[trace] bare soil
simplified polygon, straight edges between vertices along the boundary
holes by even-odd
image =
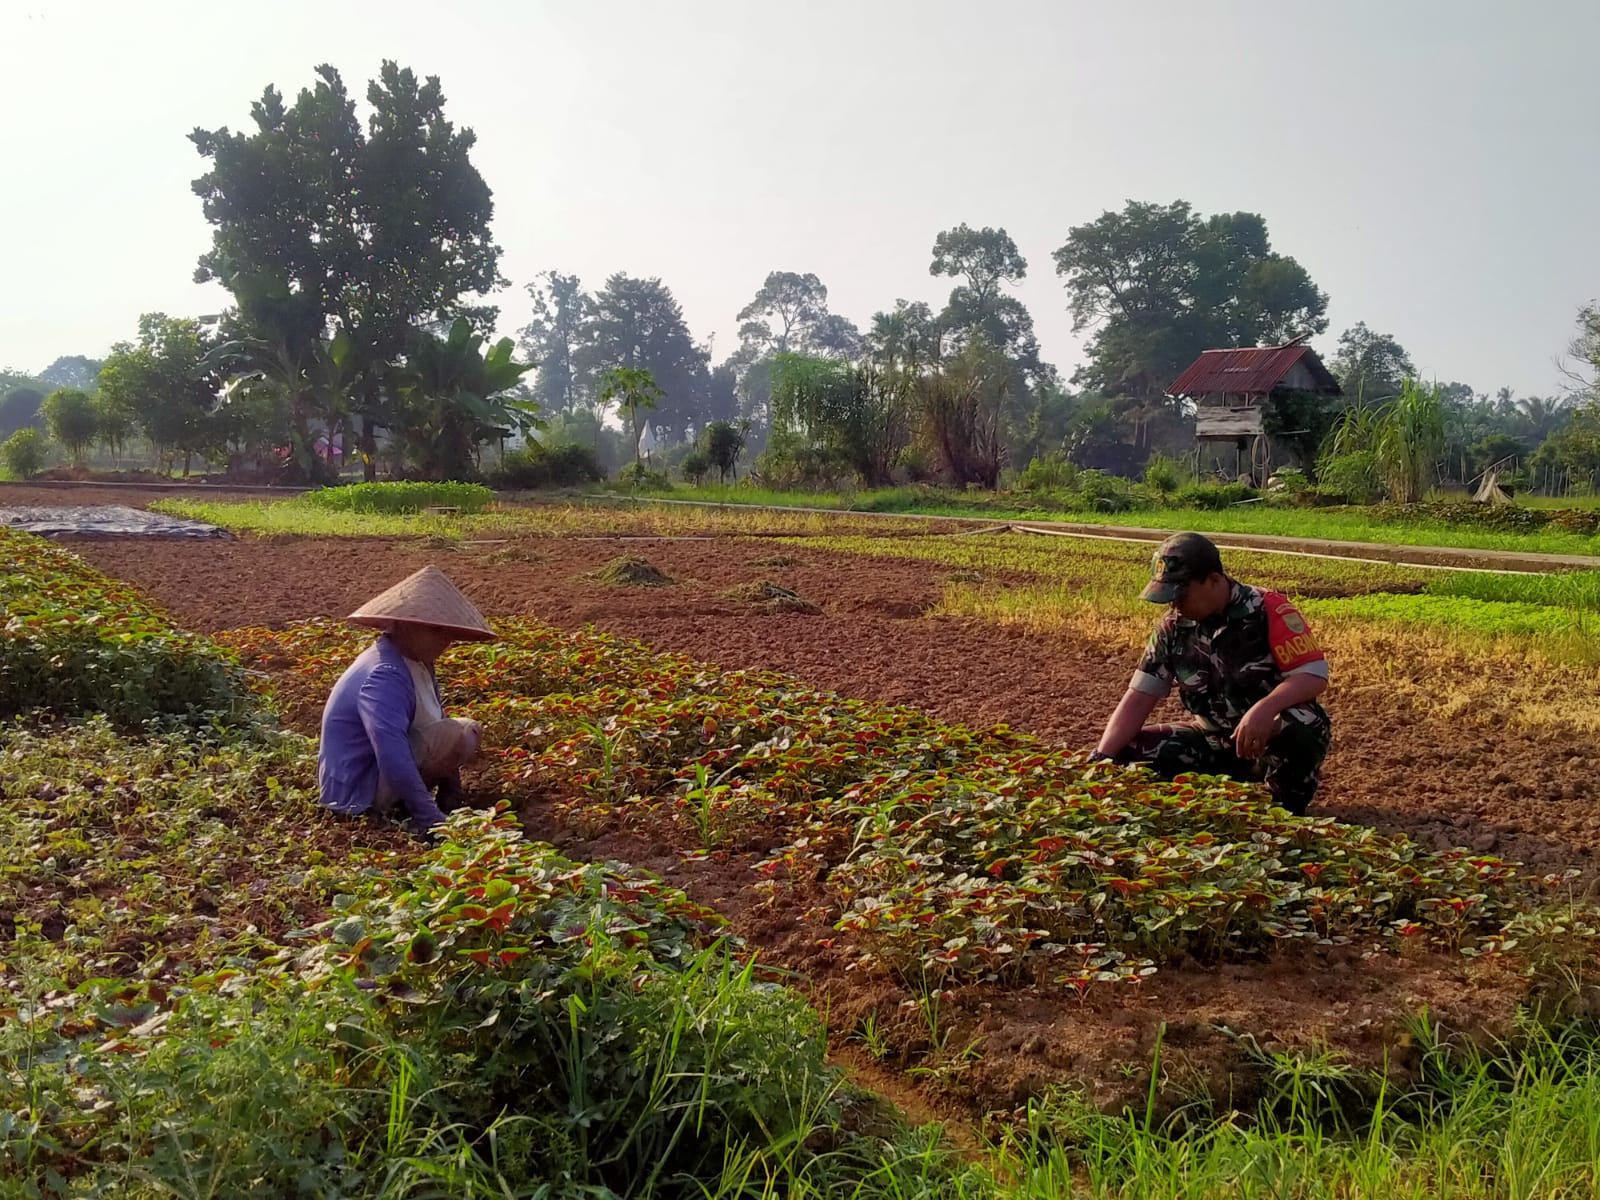
[[[590,625],[710,662],[785,671],[845,695],[912,705],[945,719],[976,725],[1009,724],[1070,745],[1090,744],[1124,688],[1131,664],[1125,649],[922,615],[940,598],[947,566],[792,549],[793,564],[775,566],[773,541],[630,540],[625,544],[675,580],[657,589],[604,587],[585,577],[624,551],[617,539],[520,539],[446,549],[392,539],[246,539],[236,542],[172,543],[81,542],[73,546],[95,566],[142,586],[187,627],[208,631],[340,615],[428,562],[440,566],[492,617],[527,616],[570,629]],[[946,1001],[958,1046],[977,1039],[982,1056],[964,1068],[924,1080],[926,1093],[982,1110],[1011,1107],[1053,1081],[1074,1081],[1105,1105],[1141,1099],[1158,1030],[1165,1023],[1163,1090],[1174,1100],[1202,1090],[1239,1105],[1254,1079],[1243,1033],[1265,1048],[1330,1044],[1360,1064],[1408,1069],[1404,1015],[1425,1005],[1444,1026],[1498,1033],[1507,1027],[1519,986],[1498,967],[1451,958],[1401,959],[1350,947],[1309,950],[1226,967],[1166,970],[1139,988],[1093,992],[1086,1001],[1039,989],[964,988]],[[1314,812],[1408,833],[1429,844],[1474,846],[1546,868],[1591,867],[1600,848],[1600,805],[1589,787],[1597,746],[1459,728],[1391,708],[1344,706],[1335,690],[1329,701],[1337,739]],[[873,1012],[890,1033],[891,1066],[923,1061],[918,1016],[895,981],[848,971],[849,954],[835,945],[824,895],[802,884],[772,900],[756,888],[763,847],[749,846],[705,862],[684,862],[663,832],[620,827],[598,833],[566,827],[537,800],[527,810],[535,832],[578,856],[623,858],[658,871],[724,912],[764,958],[815,990],[836,1031],[848,1032]],[[819,613],[762,612],[723,593],[769,579],[819,606]]]

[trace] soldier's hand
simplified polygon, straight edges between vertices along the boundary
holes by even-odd
[[[1264,753],[1268,743],[1277,731],[1279,720],[1277,714],[1268,714],[1258,705],[1248,710],[1234,731],[1234,741],[1237,755],[1243,759],[1254,759]]]

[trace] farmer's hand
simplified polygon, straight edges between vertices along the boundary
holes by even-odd
[[[1250,709],[1240,721],[1233,734],[1237,755],[1244,760],[1258,758],[1265,750],[1268,743],[1278,730],[1280,720],[1277,713],[1266,711],[1258,704]]]

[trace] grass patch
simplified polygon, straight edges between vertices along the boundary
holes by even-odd
[[[674,581],[647,560],[637,556],[619,556],[601,568],[587,575],[589,579],[607,586],[658,587],[671,585]]]
[[[495,498],[494,492],[484,485],[455,482],[430,483],[394,481],[338,485],[306,493],[301,499],[307,505],[324,510],[376,514],[414,514],[432,507],[454,508],[465,515],[483,511]]]
[[[1384,515],[1365,508],[1298,508],[1256,503],[1217,510],[1161,507],[1102,513],[1075,496],[1053,505],[1029,493],[1001,493],[980,498],[928,488],[907,487],[845,493],[789,493],[741,485],[672,489],[671,498],[728,504],[769,505],[798,508],[836,508],[862,512],[897,513],[927,516],[1048,520],[1160,530],[1276,536],[1388,544],[1600,556],[1600,536],[1548,527],[1524,531],[1468,528],[1442,520],[1416,516]]]
[[[792,590],[768,580],[760,580],[739,585],[724,592],[723,597],[753,606],[759,611],[771,614],[787,613],[816,614],[822,612],[818,605],[802,597]]]

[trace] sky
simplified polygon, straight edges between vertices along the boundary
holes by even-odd
[[[737,314],[772,269],[817,273],[833,308],[862,325],[899,297],[941,304],[952,282],[928,275],[934,235],[959,223],[1007,228],[1030,264],[1014,293],[1032,309],[1044,356],[1069,375],[1083,354],[1051,256],[1073,227],[1134,199],[1264,215],[1276,250],[1295,257],[1330,298],[1324,352],[1355,321],[1397,336],[1425,376],[1527,395],[1557,391],[1578,308],[1600,296],[1600,71],[1600,4],[1592,0],[1341,0],[1337,3],[1020,0],[590,0],[438,3],[276,0],[273,4],[0,0],[0,368],[40,370],[60,354],[101,355],[149,310],[189,316],[219,311],[227,296],[191,279],[210,234],[190,185],[204,165],[186,136],[194,127],[246,126],[249,106],[269,82],[292,97],[328,61],[359,96],[386,57],[442,80],[450,118],[478,133],[474,161],[495,193],[494,233],[502,249],[501,331],[514,334],[529,315],[524,286],[545,269],[578,274],[593,289],[614,271],[662,278],[680,300],[692,331],[721,360],[736,344]]]

